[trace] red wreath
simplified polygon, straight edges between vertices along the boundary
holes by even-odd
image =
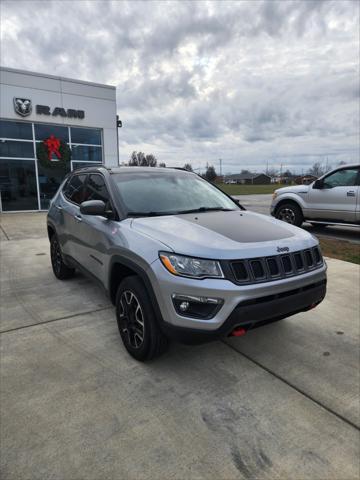
[[[37,146],[37,157],[41,165],[45,168],[56,166],[65,166],[71,159],[71,151],[69,147],[66,142],[57,138],[52,134],[50,137],[41,142]],[[54,161],[53,156],[54,154],[58,160]]]

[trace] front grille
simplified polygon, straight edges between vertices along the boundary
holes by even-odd
[[[319,247],[312,248],[287,254],[283,254],[275,256],[251,259],[247,260],[235,260],[230,262],[232,272],[236,283],[243,284],[247,284],[275,280],[292,276],[299,275],[318,268],[323,265],[323,259]]]

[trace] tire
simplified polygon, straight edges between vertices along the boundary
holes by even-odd
[[[144,361],[153,359],[161,355],[166,349],[168,344],[168,340],[160,330],[157,323],[154,310],[147,292],[143,284],[139,278],[135,276],[131,276],[125,278],[120,284],[117,291],[116,300],[116,315],[119,332],[125,347],[129,354],[138,361]]]
[[[287,223],[300,227],[304,220],[302,212],[300,207],[294,203],[290,202],[288,203],[284,203],[279,206],[276,210],[275,217],[280,220],[284,221]]]
[[[59,241],[57,235],[55,234],[51,237],[50,244],[50,254],[52,267],[54,275],[59,279],[63,280],[71,278],[75,274],[75,269],[68,267],[64,262]]]

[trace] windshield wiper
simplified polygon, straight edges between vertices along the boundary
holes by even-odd
[[[219,211],[234,211],[234,209],[219,207],[199,207],[199,208],[187,210],[185,210],[177,212],[177,214],[195,213],[200,212]]]

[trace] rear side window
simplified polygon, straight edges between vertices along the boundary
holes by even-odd
[[[63,193],[66,198],[72,202],[79,205],[85,200],[85,188],[86,174],[82,175],[73,175],[64,186]]]
[[[104,180],[102,176],[98,174],[90,174],[89,177],[86,188],[86,200],[102,200],[107,205],[110,200],[109,194]]]

